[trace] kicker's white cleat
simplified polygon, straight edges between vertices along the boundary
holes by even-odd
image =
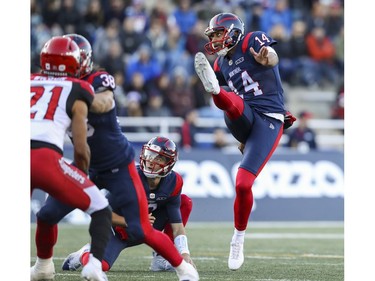
[[[77,251],[70,254],[67,257],[64,261],[62,265],[62,270],[66,270],[75,271],[80,268],[82,264],[80,259],[83,254],[83,253],[91,251],[90,250],[90,243],[87,243],[87,244]]]
[[[54,264],[51,258],[51,260],[47,262],[47,260],[41,261],[38,257],[35,265],[31,267],[30,271],[31,281],[42,281],[40,280],[47,281],[54,280],[55,273],[55,269]]]
[[[199,279],[199,275],[197,271],[194,267],[194,266],[188,263],[184,260],[183,260],[181,264],[177,267],[175,268],[179,281],[198,281]]]
[[[175,271],[175,270],[169,262],[160,255],[154,252],[153,253],[153,258],[151,263],[150,270],[154,272],[165,271]]]
[[[206,57],[202,52],[198,52],[195,56],[194,62],[195,70],[198,76],[203,84],[205,89],[208,93],[219,94],[220,90],[220,87],[218,81],[214,72],[211,66]]]
[[[84,280],[91,281],[108,281],[106,274],[102,271],[102,266],[101,261],[97,260],[91,253],[87,264],[83,267],[81,274],[81,276]]]
[[[232,241],[230,245],[230,252],[228,260],[228,265],[229,269],[234,270],[235,270],[239,269],[242,265],[244,261],[243,247],[243,243],[236,241]]]

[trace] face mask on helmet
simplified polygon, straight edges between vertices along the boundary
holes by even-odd
[[[67,34],[62,37],[67,37],[72,39],[78,46],[80,49],[81,58],[80,77],[86,76],[87,74],[91,73],[91,72],[93,68],[92,53],[92,49],[91,45],[87,39],[81,35],[77,34]]]
[[[178,158],[177,148],[173,141],[163,137],[157,137],[150,140],[147,144],[143,145],[140,157],[140,167],[146,177],[152,178],[159,177],[164,177],[168,175],[172,170]]]
[[[49,75],[56,76],[66,76],[79,77],[80,71],[80,52],[79,48],[75,42],[69,38],[65,38],[61,36],[56,36],[47,41],[41,51],[40,56],[40,62],[42,73]]]
[[[207,53],[211,55],[216,53],[221,56],[225,56],[233,47],[237,45],[242,38],[244,34],[244,24],[240,18],[233,14],[229,13],[222,13],[213,17],[210,21],[209,25],[205,31],[205,35],[209,37],[210,42],[205,45],[205,49]]]

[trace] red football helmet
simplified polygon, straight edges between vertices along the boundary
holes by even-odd
[[[91,45],[87,39],[81,35],[77,34],[67,34],[62,37],[68,37],[72,39],[79,46],[81,54],[81,77],[82,77],[92,72],[93,67],[92,54],[92,49]]]
[[[69,38],[65,38],[61,36],[56,36],[47,41],[41,51],[40,56],[40,61],[42,72],[49,75],[58,76],[67,76],[80,77],[80,51],[78,46],[73,40]]]
[[[225,56],[229,50],[230,50],[241,40],[244,35],[244,24],[242,20],[237,16],[231,13],[221,13],[214,16],[210,21],[208,26],[205,31],[205,35],[209,38],[210,42],[205,45],[205,49],[207,53],[211,55],[217,53],[218,55]],[[212,35],[219,31],[223,32],[221,39],[216,40],[212,40]]]
[[[152,178],[159,177],[164,177],[168,175],[171,171],[178,159],[178,152],[176,144],[171,140],[165,137],[153,137],[147,144],[143,145],[142,150],[140,156],[140,167],[146,177]]]

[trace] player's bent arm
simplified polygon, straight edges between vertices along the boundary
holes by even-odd
[[[90,149],[87,143],[87,123],[88,107],[85,102],[80,100],[76,100],[73,105],[72,110],[72,122],[71,127],[72,139],[74,146],[74,161],[77,167],[83,171],[87,174],[90,162],[90,155],[91,157]]]
[[[92,105],[91,103],[90,111],[94,113],[104,113],[110,111],[113,107],[114,109],[115,103],[113,93],[111,90],[105,90],[105,91],[98,93],[95,94],[94,99]]]
[[[250,47],[250,52],[253,56],[256,61],[260,64],[267,67],[272,67],[276,65],[279,61],[278,56],[276,52],[272,47],[268,46],[264,46],[258,51],[260,52],[256,52],[253,47]]]

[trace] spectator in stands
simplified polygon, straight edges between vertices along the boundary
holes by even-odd
[[[142,98],[140,93],[135,91],[132,91],[127,94],[128,113],[128,116],[137,117],[143,116],[143,112],[141,106],[141,98]]]
[[[289,36],[286,29],[284,25],[280,23],[276,23],[278,24],[273,25],[269,33],[272,38],[278,42],[274,47],[274,48],[277,53],[279,57],[279,67],[281,79],[285,82],[291,84],[294,73],[295,75],[296,65],[294,64],[296,57],[295,59],[295,54],[291,51]]]
[[[274,6],[264,10],[261,17],[261,30],[267,33],[270,33],[272,29],[276,24],[280,24],[284,26],[287,36],[289,36],[291,32],[293,19],[291,10],[289,9],[288,0],[275,0]]]
[[[150,27],[146,34],[146,40],[148,40],[148,43],[151,47],[156,58],[161,66],[164,67],[166,59],[166,55],[168,40],[168,34],[165,23],[164,23],[163,19],[156,16],[152,18],[150,23]]]
[[[185,150],[189,150],[194,147],[196,147],[197,143],[195,137],[195,136],[197,132],[197,128],[196,124],[198,116],[198,112],[196,110],[192,110],[188,112],[187,112],[184,118],[184,121],[180,131],[181,140],[180,141],[180,147]]]
[[[104,6],[104,25],[107,25],[110,20],[116,19],[121,23],[123,22],[126,16],[124,11],[126,7],[125,4],[126,4],[124,0],[110,0],[108,1],[101,1]]]
[[[115,80],[116,86],[117,87],[113,90],[116,102],[116,111],[118,116],[126,116],[127,112],[127,102],[126,93],[124,87],[124,76],[122,71],[118,71],[116,72],[112,72]]]
[[[204,30],[206,29],[206,22],[205,22],[201,20],[197,20],[195,25],[188,34],[186,38],[186,43],[185,48],[188,52],[190,55],[194,56],[197,52],[202,51],[200,52],[204,51],[204,46],[207,42],[206,38],[204,34]]]
[[[168,20],[169,12],[166,8],[169,4],[169,0],[157,0],[159,1],[155,1],[153,6],[151,7],[150,14],[150,22],[154,20],[155,19],[157,19],[161,21],[165,29],[167,28],[167,24]]]
[[[194,95],[195,103],[195,108],[199,110],[203,108],[205,108],[210,107],[211,97],[207,95],[202,95],[202,93],[204,90],[204,88],[198,77],[193,75],[191,78],[191,84]]]
[[[169,75],[173,75],[174,69],[177,67],[183,67],[187,71],[187,75],[191,77],[193,73],[193,67],[192,69],[193,62],[192,57],[187,50],[186,52],[185,46],[186,38],[183,37],[179,28],[176,24],[168,28],[168,37],[166,53],[165,70]]]
[[[262,5],[260,1],[252,1],[255,3],[250,4],[249,10],[251,10],[251,12],[246,14],[246,30],[261,30],[261,23],[262,17],[264,10]]]
[[[344,100],[344,82],[341,82],[339,86],[336,93],[337,93],[334,104],[333,105],[331,111],[331,118],[336,119],[344,119],[344,111],[345,107]]]
[[[60,8],[58,16],[58,22],[62,29],[65,34],[70,33],[83,33],[82,30],[83,25],[82,16],[75,4],[75,0],[62,0],[61,8]]]
[[[331,39],[327,36],[324,28],[320,26],[315,26],[311,31],[306,38],[306,43],[308,51],[311,57],[317,65],[317,71],[320,86],[324,86],[328,83],[331,83],[333,85],[337,85],[339,80],[339,76],[336,67],[334,63],[336,50],[334,45]]]
[[[326,4],[322,1],[314,1],[312,8],[310,11],[309,15],[307,15],[305,19],[304,19],[307,24],[307,29],[309,34],[312,30],[312,29],[318,26],[324,28],[326,28],[327,22],[328,9],[328,5]]]
[[[136,53],[139,48],[142,44],[146,42],[146,37],[144,34],[140,34],[135,31],[135,27],[133,22],[131,18],[125,18],[123,22],[122,23],[122,27],[120,33],[120,37],[122,46],[124,53],[125,59],[127,62],[129,58],[135,53]]]
[[[142,72],[135,72],[132,76],[130,81],[126,84],[125,90],[127,93],[134,92],[138,93],[139,97],[139,103],[141,107],[143,112],[145,107],[147,103],[148,95],[148,91],[149,87],[153,87],[153,85],[151,82],[147,84],[146,84],[144,76]]]
[[[106,26],[98,29],[95,35],[96,39],[93,45],[92,44],[93,50],[93,54],[96,60],[102,63],[105,57],[109,52],[110,44],[113,41],[119,41],[120,39],[120,30],[121,26],[119,20],[114,18],[107,23]]]
[[[154,92],[149,95],[147,105],[145,111],[145,116],[149,116],[164,117],[171,116],[171,113],[168,107],[165,106],[163,96],[156,92]]]
[[[99,64],[108,72],[111,73],[123,72],[126,66],[123,55],[123,52],[122,47],[120,41],[115,39],[116,40],[111,40],[108,44],[108,51],[103,57]]]
[[[149,27],[149,15],[146,11],[145,7],[144,0],[132,0],[130,5],[126,7],[125,12],[126,18],[130,18],[133,23],[135,32],[139,34],[143,34]]]
[[[312,59],[309,55],[306,42],[307,30],[306,23],[302,20],[297,20],[293,22],[291,38],[289,40],[290,54],[292,54],[293,69],[293,73],[291,79],[291,85],[297,85],[308,86],[308,87],[317,85],[319,80],[317,66],[317,65]]]
[[[58,23],[58,19],[62,5],[61,0],[53,0],[49,1],[36,1],[41,3],[41,10],[43,22],[48,28],[53,28],[51,27],[57,23]]]
[[[327,36],[331,38],[332,39],[334,38],[340,33],[341,29],[344,25],[344,14],[343,7],[340,1],[335,0],[335,1],[330,2],[327,14],[326,23],[325,29],[326,29]]]
[[[102,9],[102,5],[100,0],[90,0],[88,4],[87,8],[83,15],[83,28],[85,31],[87,37],[92,45],[94,41],[95,43],[95,38],[96,30],[102,26],[103,26],[104,22],[104,14]]]
[[[169,21],[169,25],[177,25],[179,28],[183,37],[186,37],[187,35],[195,25],[195,24],[197,20],[197,13],[195,9],[194,10],[191,4],[191,0],[178,0],[178,3],[176,8],[171,14],[168,20]]]
[[[292,12],[293,16],[293,20],[302,20],[306,19],[309,14],[310,14],[313,4],[316,0],[302,0],[304,1],[298,0],[289,0],[289,6]]]
[[[308,152],[309,150],[313,150],[317,149],[316,136],[315,131],[311,129],[308,125],[308,121],[313,117],[312,113],[307,111],[303,111],[299,113],[298,125],[296,128],[292,128],[287,134],[289,139],[286,146],[292,148],[297,149],[302,152]]]
[[[164,103],[163,97],[160,93],[156,92],[152,92],[149,96],[148,99],[146,107],[145,106],[144,116],[151,117],[167,117],[171,116],[171,113],[169,109]],[[159,126],[147,126],[149,132],[160,132],[160,124],[157,125]]]
[[[224,128],[218,127],[214,129],[213,134],[213,139],[214,137],[213,143],[213,147],[219,149],[227,147],[229,144],[227,138],[227,132]]]
[[[168,105],[172,112],[173,116],[176,116],[184,118],[185,115],[196,107],[195,97],[190,81],[190,77],[187,72],[183,67],[176,67],[174,70],[167,89],[166,92],[166,97]]]
[[[157,60],[153,55],[152,50],[150,46],[146,44],[142,44],[139,48],[134,56],[130,58],[127,64],[126,73],[126,78],[130,81],[134,73],[140,73],[143,75],[145,84],[155,81],[162,73],[162,69]]]

